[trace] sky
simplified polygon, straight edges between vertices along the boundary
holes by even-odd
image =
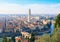
[[[60,0],[0,0],[0,14],[28,14],[28,10],[31,9],[31,13],[34,14],[56,14],[60,13]]]

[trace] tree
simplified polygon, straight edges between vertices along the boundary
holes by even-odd
[[[9,39],[8,42],[11,42],[11,39]]]
[[[2,42],[7,42],[7,38],[5,34],[4,33],[3,40]]]
[[[21,42],[21,40],[18,40],[18,42]]]
[[[14,42],[15,42],[15,35],[14,33],[11,37],[11,41]]]
[[[35,37],[34,33],[31,33],[31,35],[30,42],[35,42]]]
[[[57,31],[55,34],[56,40],[55,38],[56,42],[60,42],[60,32]]]
[[[30,42],[30,38],[28,36],[28,42]]]
[[[40,37],[40,42],[51,42],[51,39],[49,35],[47,34],[45,35]]]
[[[55,28],[60,27],[60,13],[59,13],[56,18],[55,23]]]
[[[57,37],[56,41],[59,42],[60,42],[60,33],[57,33],[56,39]]]
[[[52,42],[60,42],[60,35],[59,37],[60,33],[60,12],[56,17],[55,23],[54,26],[55,24],[54,28],[55,27],[53,36],[52,37]]]

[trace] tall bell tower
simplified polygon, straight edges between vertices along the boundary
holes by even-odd
[[[28,22],[30,22],[31,14],[31,9],[29,9],[28,20]]]

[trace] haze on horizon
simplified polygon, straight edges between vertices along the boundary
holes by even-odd
[[[31,9],[31,13],[34,14],[56,14],[60,13],[60,0],[0,0],[0,14],[28,14],[28,9],[30,8]]]

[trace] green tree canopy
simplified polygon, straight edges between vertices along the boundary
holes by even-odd
[[[60,12],[56,17],[55,24],[55,28],[60,27]]]

